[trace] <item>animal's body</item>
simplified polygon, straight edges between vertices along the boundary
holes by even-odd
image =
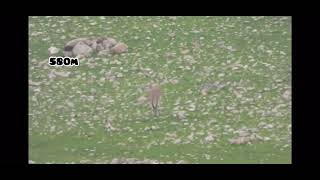
[[[152,110],[152,111],[155,116],[159,116],[160,114],[159,106],[160,100],[161,95],[162,97],[162,93],[159,86],[157,85],[150,85],[149,88],[150,88],[149,91],[149,100]]]

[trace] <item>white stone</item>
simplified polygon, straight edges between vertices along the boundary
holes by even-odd
[[[49,55],[57,54],[59,51],[59,49],[55,47],[51,47],[49,48],[48,49]]]

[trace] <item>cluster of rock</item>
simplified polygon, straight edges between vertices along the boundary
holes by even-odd
[[[233,132],[235,133],[233,134],[237,134],[239,136],[231,139],[229,139],[229,143],[232,144],[246,144],[251,143],[255,141],[264,140],[264,138],[257,134],[258,130],[257,128],[242,128]]]
[[[102,37],[100,38],[80,38],[74,39],[66,43],[64,47],[64,56],[72,57],[79,56],[83,56],[87,57],[91,55],[94,51],[95,52],[99,55],[118,54],[124,53],[128,51],[128,47],[125,43],[119,42],[112,38],[108,38]]]
[[[201,90],[201,94],[205,96],[206,95],[208,95],[208,92],[212,90],[212,89],[219,90],[231,84],[231,82],[222,83],[220,82],[216,82],[212,83],[207,83],[202,86]]]

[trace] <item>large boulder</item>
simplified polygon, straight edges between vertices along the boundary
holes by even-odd
[[[115,39],[111,38],[106,38],[106,39],[102,41],[102,45],[103,45],[105,50],[107,50],[108,48],[108,50],[115,46],[117,43],[117,41]]]
[[[73,51],[65,51],[63,52],[65,57],[73,57],[74,56],[72,52]]]
[[[74,56],[81,55],[85,56],[89,56],[93,50],[90,46],[81,41],[77,43],[73,48],[72,52]]]
[[[69,46],[73,47],[78,43],[82,41],[85,41],[89,39],[87,38],[76,38],[78,39],[74,39],[70,41],[65,44],[65,47]]]

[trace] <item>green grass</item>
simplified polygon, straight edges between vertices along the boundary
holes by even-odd
[[[39,86],[29,88],[29,159],[37,163],[107,163],[116,158],[154,159],[164,162],[176,162],[182,159],[188,163],[291,163],[291,105],[291,100],[283,98],[283,93],[291,87],[291,17],[179,17],[175,19],[167,17],[29,17],[29,80],[43,83]],[[95,55],[86,59],[80,59],[80,67],[46,67],[38,64],[48,59],[48,48],[54,46],[62,49],[65,43],[74,38],[100,36],[112,37],[127,44],[130,52],[112,57],[99,57]],[[137,90],[151,82],[161,82],[164,93],[161,115],[153,118],[147,105],[136,104],[138,98],[146,95],[146,92]],[[261,121],[274,126],[269,129],[260,128],[258,134],[271,140],[238,145],[230,144],[228,140],[236,136],[233,132],[243,127],[256,128]],[[202,84],[213,82],[231,82],[231,84],[220,90],[211,90],[206,97],[200,94]],[[101,80],[108,71],[123,73],[122,77],[113,82]],[[47,75],[53,70],[71,72],[70,77],[60,77],[50,80]],[[176,110],[187,111],[186,119],[177,119],[173,115]],[[209,132],[218,135],[212,143],[202,143]],[[149,77],[139,73],[139,67],[151,69],[153,73]],[[195,63],[191,64],[181,52],[181,48],[191,50],[186,54],[193,58]],[[166,140],[168,133],[176,133],[176,139],[181,139],[181,143],[174,143],[173,139]],[[106,120],[119,131],[109,131],[104,128]],[[201,48],[193,51],[193,42],[200,42]],[[165,54],[169,52],[176,54],[170,59],[166,59]],[[237,70],[231,70],[234,63],[242,64]],[[193,132],[195,137],[188,143],[188,136]],[[188,110],[191,103],[197,108],[193,111]],[[168,34],[173,32],[177,35],[171,39]],[[89,61],[95,62],[97,66],[91,67]],[[176,84],[169,83],[172,80],[177,80]],[[158,128],[151,130],[146,130],[154,126]],[[115,60],[122,64],[112,64]],[[278,104],[282,106],[273,111]],[[242,95],[237,97],[235,91]]]

